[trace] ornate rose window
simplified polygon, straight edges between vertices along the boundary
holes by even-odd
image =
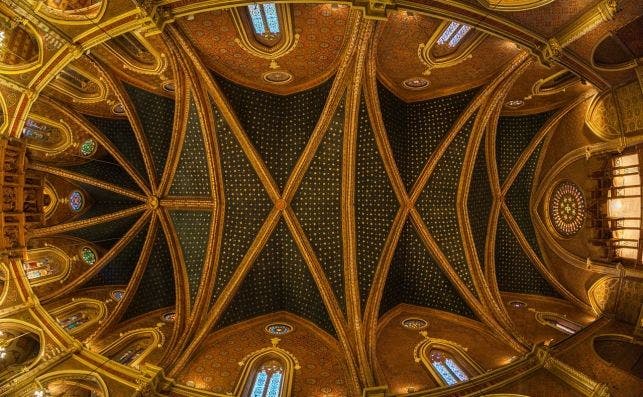
[[[570,181],[562,181],[556,186],[552,192],[549,203],[549,214],[552,225],[561,236],[568,237],[572,236],[579,232],[583,226],[586,214],[585,207],[585,199],[582,190],[575,184]]]

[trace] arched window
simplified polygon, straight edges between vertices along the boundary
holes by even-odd
[[[462,40],[469,32],[472,28],[471,26],[455,21],[451,21],[447,27],[443,30],[440,36],[437,41],[437,45],[444,45],[451,48],[457,47]]]
[[[255,34],[265,39],[274,40],[278,38],[281,32],[278,12],[275,3],[255,4],[247,5],[253,28]]]
[[[47,246],[40,248],[35,248],[27,250],[25,257],[22,261],[22,267],[28,280],[32,286],[36,286],[49,283],[55,281],[62,280],[69,275],[71,260],[65,252],[53,246]]]
[[[274,338],[270,340],[274,346],[262,349],[252,353],[245,357],[239,364],[244,367],[235,391],[235,395],[257,397],[290,397],[294,374],[294,370],[298,370],[300,367],[296,358],[289,352],[276,346],[280,340],[279,338]]]
[[[138,367],[143,360],[152,352],[164,344],[165,338],[158,328],[146,328],[127,332],[114,342],[101,351],[101,354],[123,365],[134,367]]]
[[[536,318],[539,323],[549,326],[557,330],[566,334],[571,335],[581,330],[582,329],[582,325],[567,319],[563,316],[556,313],[540,312],[536,312]]]
[[[431,349],[429,352],[429,359],[430,363],[446,384],[451,385],[469,380],[469,376],[464,369],[460,367],[455,358],[447,351],[440,349]]]
[[[283,383],[283,374],[284,370],[283,367],[279,361],[272,359],[262,364],[258,370],[255,376],[250,395],[252,397],[279,397]]]
[[[51,313],[58,323],[63,329],[71,334],[77,334],[103,319],[107,310],[104,302],[91,299],[80,299],[75,301],[54,310]]]
[[[426,338],[414,348],[414,357],[416,362],[421,362],[432,376],[440,385],[449,386],[468,381],[470,379],[483,373],[483,369],[472,359],[468,355],[465,348],[454,342],[429,337],[425,330],[420,333]]]

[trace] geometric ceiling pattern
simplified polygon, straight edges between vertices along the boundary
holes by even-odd
[[[534,224],[533,190],[538,178],[547,136],[562,108],[541,110],[527,103],[520,110],[504,107],[506,96],[520,77],[533,83],[525,72],[536,60],[501,37],[485,38],[483,49],[504,45],[495,56],[470,47],[471,57],[461,56],[469,71],[484,63],[485,74],[448,86],[460,73],[457,66],[435,65],[443,79],[439,93],[406,92],[398,78],[413,71],[431,87],[432,73],[423,73],[428,55],[419,56],[418,36],[426,47],[426,32],[416,31],[399,62],[388,62],[376,43],[392,43],[385,35],[398,30],[404,17],[418,18],[417,26],[438,26],[442,18],[396,14],[389,24],[362,19],[354,9],[324,5],[293,5],[293,31],[302,41],[287,54],[293,65],[271,63],[269,54],[257,62],[231,37],[232,13],[212,10],[183,18],[154,39],[162,42],[164,68],[143,75],[114,73],[121,66],[102,62],[101,51],[85,53],[72,63],[87,74],[84,87],[100,86],[105,97],[97,105],[57,95],[55,82],[46,87],[52,119],[64,119],[75,128],[72,137],[91,137],[100,149],[90,156],[42,157],[30,148],[33,166],[53,182],[57,177],[82,193],[85,201],[82,211],[54,214],[57,221],[32,230],[32,237],[54,239],[69,236],[89,242],[98,249],[99,260],[55,290],[38,297],[45,303],[61,301],[82,288],[108,286],[126,291],[97,333],[103,333],[127,320],[161,309],[176,311],[176,327],[164,358],[175,370],[186,363],[209,333],[264,314],[286,311],[311,321],[349,350],[363,326],[371,337],[381,316],[403,303],[447,311],[495,326],[507,316],[504,308],[487,305],[501,291],[564,297],[572,296],[547,269]],[[275,70],[296,75],[297,90],[271,83],[266,77]],[[203,37],[210,19],[219,21],[214,41],[205,43]],[[554,104],[569,100],[563,90],[550,94]],[[313,54],[318,63],[306,66],[306,56]],[[500,336],[516,346],[520,343],[506,333]],[[574,89],[586,90],[576,79]],[[177,11],[186,5],[176,1]]]

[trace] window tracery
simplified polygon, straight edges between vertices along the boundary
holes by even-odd
[[[483,373],[483,369],[468,356],[466,349],[456,343],[447,340],[432,338],[428,337],[428,333],[424,331],[419,332],[425,339],[418,344],[414,350],[414,357],[416,362],[421,362],[428,371],[439,384],[449,386],[468,381],[470,379]]]
[[[138,367],[145,359],[151,353],[156,349],[162,347],[165,341],[165,335],[157,328],[146,328],[130,331],[124,334],[117,340],[101,351],[101,354],[119,363],[127,366]]]
[[[454,21],[451,21],[447,27],[442,32],[440,36],[437,41],[437,45],[445,45],[448,47],[453,48],[459,45],[462,40],[468,33],[472,28],[470,25],[468,25]]]
[[[238,364],[243,367],[241,376],[237,385],[235,395],[257,397],[290,397],[291,393],[294,371],[300,368],[298,361],[291,353],[277,346],[280,340],[279,338],[271,339],[272,347],[263,348],[248,355]]]

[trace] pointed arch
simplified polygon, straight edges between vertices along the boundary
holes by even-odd
[[[105,84],[100,78],[91,75],[87,72],[71,64],[69,64],[62,69],[55,77],[51,83],[51,87],[69,96],[75,101],[82,103],[95,103],[103,101],[107,98],[108,89]]]
[[[46,373],[38,377],[34,381],[35,390],[47,390],[52,386],[59,384],[93,392],[96,397],[109,397],[109,391],[105,382],[99,374],[94,370],[90,371],[86,370],[67,370],[63,371],[55,371]]]
[[[100,353],[110,359],[121,364],[137,368],[154,349],[162,347],[165,342],[165,337],[158,328],[143,328],[130,331],[120,335],[118,339],[103,349]]]
[[[24,344],[23,338],[30,337],[37,343],[37,351],[33,354],[23,357],[27,360],[16,365],[21,365],[13,369],[13,371],[9,368],[0,367],[0,378],[3,383],[7,382],[13,376],[30,370],[36,366],[44,355],[44,331],[24,321],[6,318],[0,320],[0,339],[10,342],[3,345],[8,356],[12,356],[16,357],[17,355],[11,353],[12,348],[22,342]],[[23,354],[25,349],[21,349]]]
[[[425,339],[418,344],[414,349],[414,358],[416,362],[421,363],[434,379],[442,386],[449,386],[466,381],[474,377],[484,373],[484,369],[469,356],[466,348],[454,342],[447,340],[428,337],[427,331],[420,331]]]
[[[104,44],[109,51],[123,63],[123,68],[128,69],[143,74],[161,75],[165,72],[169,64],[164,53],[157,51],[144,36],[139,32],[126,32],[108,41]]]
[[[548,326],[566,334],[571,335],[581,330],[582,329],[582,325],[566,318],[566,316],[551,312],[543,312],[535,311],[535,318],[540,324]]]
[[[62,250],[52,245],[48,245],[42,248],[28,249],[25,254],[25,258],[21,260],[22,267],[28,280],[32,287],[66,279],[70,272],[71,268],[71,258]]]
[[[42,116],[31,114],[25,121],[21,133],[21,137],[25,139],[25,142],[28,149],[42,152],[46,155],[54,156],[61,153],[68,149],[72,144],[72,135],[70,127],[62,121],[58,122]]]
[[[271,347],[261,349],[250,354],[240,361],[239,365],[243,367],[234,395],[239,397],[251,395],[255,397],[251,392],[260,390],[263,392],[257,396],[273,395],[271,394],[265,394],[271,386],[270,382],[280,382],[278,397],[290,397],[292,392],[292,387],[294,375],[294,370],[300,370],[299,363],[295,356],[286,350],[278,347],[279,338],[273,338]]]
[[[85,330],[103,320],[107,312],[106,306],[104,302],[92,299],[84,298],[80,298],[51,311],[51,315],[63,329],[73,335]]]

